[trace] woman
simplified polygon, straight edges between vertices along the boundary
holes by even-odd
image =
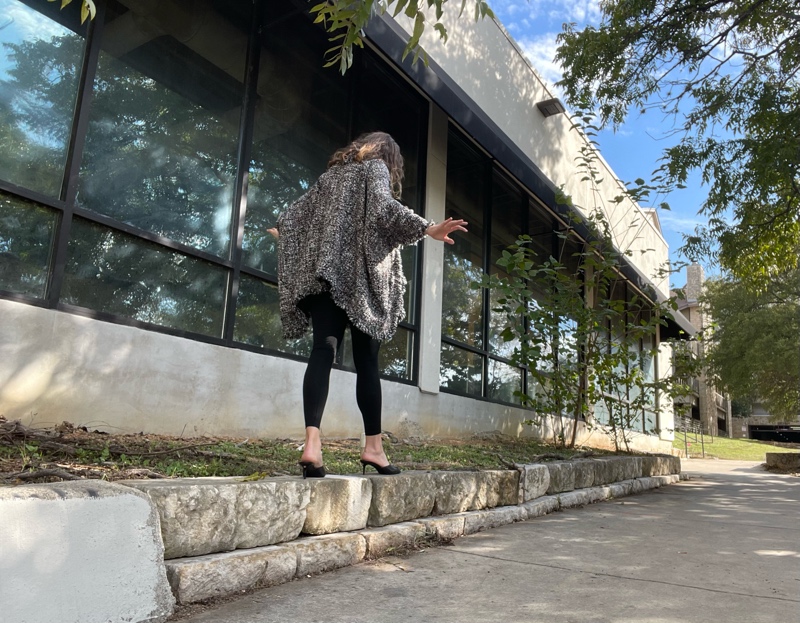
[[[452,244],[449,233],[466,230],[466,221],[449,219],[439,224],[427,221],[399,202],[403,173],[403,160],[397,143],[386,133],[374,132],[363,135],[332,155],[326,171],[309,190],[279,217],[277,228],[268,231],[279,240],[279,285],[281,317],[285,339],[296,339],[306,332],[310,320],[313,327],[313,345],[303,383],[305,443],[300,462],[304,477],[324,477],[319,426],[327,397],[331,366],[346,327],[350,324],[357,377],[356,399],[363,418],[366,442],[361,454],[362,472],[370,465],[381,474],[398,474],[400,470],[389,463],[383,449],[381,435],[381,392],[378,362],[380,343],[391,338],[404,314],[404,295],[406,284],[402,269],[400,248],[428,236]]]

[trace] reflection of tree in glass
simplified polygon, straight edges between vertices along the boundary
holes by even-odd
[[[17,185],[52,196],[58,196],[62,183],[84,42],[83,38],[72,34],[47,39],[2,44],[9,64],[5,72],[8,78],[0,81],[0,177]]]
[[[167,251],[155,245],[76,218],[73,222],[65,279],[61,300],[66,303],[85,307],[142,321],[192,332],[221,337],[227,271],[181,254]]]
[[[482,292],[471,289],[471,283],[481,280],[482,275],[482,269],[469,260],[459,256],[445,248],[443,276],[443,289],[442,330],[444,335],[478,347],[482,347]]]
[[[81,206],[113,217],[140,228],[222,256],[227,253],[232,205],[232,195],[237,163],[236,152],[241,94],[241,84],[208,63],[196,68],[202,61],[170,38],[161,37],[127,54],[132,64],[101,52],[94,86],[90,121],[82,163],[79,202]],[[183,73],[200,80],[202,70],[204,80],[220,90],[212,99],[206,87],[193,87]]]
[[[0,289],[40,297],[44,296],[56,219],[55,212],[0,193]]]

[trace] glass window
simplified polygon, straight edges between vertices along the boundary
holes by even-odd
[[[441,360],[440,387],[465,394],[481,396],[483,392],[483,357],[479,354],[446,343],[442,344]]]
[[[508,276],[507,272],[496,264],[505,249],[513,245],[524,230],[524,215],[521,191],[495,172],[492,187],[492,205],[490,273],[504,277]],[[492,311],[498,305],[497,300],[503,296],[500,291],[491,291],[489,312],[489,348],[491,352],[502,357],[510,358],[519,341],[506,342],[500,337],[509,320],[505,315]],[[515,321],[519,325],[523,321],[519,316]]]
[[[61,192],[84,48],[84,37],[75,32],[79,27],[80,2],[76,2],[59,12],[59,5],[45,2],[25,3],[14,0],[0,0],[0,124],[0,179],[57,198]]]
[[[244,274],[240,278],[234,333],[234,340],[246,344],[306,356],[311,352],[311,339],[309,333],[297,340],[287,341],[283,339],[280,315],[278,288],[274,285]]]
[[[224,312],[224,299],[228,275],[228,271],[204,261],[168,250],[162,247],[76,217],[72,224],[64,284],[62,292],[61,302],[162,326],[221,338]]]
[[[464,142],[452,131],[448,139],[447,181],[446,188],[446,216],[469,221],[468,232],[453,236],[455,243],[444,248],[442,328],[443,336],[483,349],[483,291],[471,289],[471,284],[482,277],[484,259],[483,230],[487,160]]]
[[[55,232],[58,219],[56,212],[15,197],[0,193],[0,289],[41,298],[45,296]]]
[[[412,380],[412,374],[411,363],[413,359],[413,353],[415,332],[399,327],[396,333],[390,341],[382,343],[379,352],[379,367],[381,375],[403,380]],[[351,371],[355,371],[352,350],[352,339],[350,331],[347,331],[344,337],[342,347],[339,353],[342,367]]]
[[[488,398],[507,403],[520,404],[520,398],[514,394],[523,390],[522,386],[523,370],[493,359],[489,359],[488,366],[488,377],[487,382]]]
[[[348,94],[352,77],[352,71],[342,77],[338,71],[323,67],[322,58],[328,43],[302,12],[278,3],[268,2],[264,46],[261,53],[248,188],[248,200],[243,243],[244,264],[277,276],[277,248],[267,229],[275,226],[279,214],[293,201],[303,194],[325,170],[332,152],[348,143]]]
[[[193,3],[176,0],[164,0],[158,3],[108,2],[81,171],[78,199],[79,206],[225,258],[229,251],[233,195],[237,165],[237,149],[243,94],[243,81],[251,5],[246,1]]]

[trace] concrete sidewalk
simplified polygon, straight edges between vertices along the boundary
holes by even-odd
[[[263,590],[182,620],[186,623],[496,623],[536,622],[561,623],[800,623],[800,478],[766,473],[754,462],[691,460],[683,462],[691,480],[640,495],[571,510],[457,539],[453,545],[359,565]]]

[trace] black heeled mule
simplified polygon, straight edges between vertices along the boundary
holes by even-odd
[[[401,473],[401,470],[397,467],[391,464],[384,466],[380,466],[375,463],[370,461],[366,461],[362,459],[361,461],[362,467],[362,474],[366,474],[366,468],[368,465],[374,468],[379,474],[386,475],[396,475]]]
[[[322,478],[326,476],[326,471],[324,466],[315,466],[313,462],[309,461],[300,461],[299,464],[303,471],[303,478]]]

